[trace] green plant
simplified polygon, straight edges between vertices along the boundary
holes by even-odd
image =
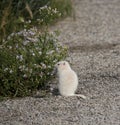
[[[63,47],[57,39],[55,33],[50,33],[45,30],[46,26],[55,22],[62,17],[64,17],[71,14],[72,9],[70,0],[33,0],[1,0],[0,3],[0,97],[1,101],[4,97],[12,96],[11,97],[20,96],[24,96],[29,95],[38,89],[46,85],[51,78],[51,72],[55,63],[65,58],[67,53],[67,49]],[[43,32],[38,32],[38,29]]]
[[[12,34],[8,36],[7,40],[3,42],[3,43],[0,47],[0,96],[24,96],[29,95],[34,91],[45,85],[46,85],[47,81],[50,80],[51,76],[51,72],[55,63],[62,59],[66,57],[66,48],[65,48],[61,46],[56,38],[56,34],[54,33],[49,33],[47,32],[43,33],[39,33],[35,27],[28,30],[25,29],[21,31],[16,33],[12,33]]]
[[[72,9],[73,11],[71,0],[51,0],[50,4],[51,8],[57,8],[57,10],[61,13],[61,17],[71,16],[72,14]]]
[[[60,17],[61,17],[61,13],[57,10],[57,8],[52,9],[51,7],[45,6],[43,8],[42,6],[39,10],[39,18],[37,19],[39,23],[39,24],[43,25],[47,25],[54,22]]]
[[[66,16],[71,15],[72,10],[71,1],[72,0],[0,0],[0,44],[2,43],[3,39],[6,39],[8,35],[12,33],[13,32],[17,32],[25,28],[26,26],[26,22],[30,22],[29,25],[29,27],[32,27],[36,25],[40,27],[38,28],[41,28],[41,26],[50,24],[61,18]]]

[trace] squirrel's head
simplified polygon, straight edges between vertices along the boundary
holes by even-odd
[[[54,74],[59,73],[66,70],[70,70],[71,68],[68,62],[66,61],[61,61],[57,63],[54,68],[52,72],[52,75],[56,75]]]
[[[68,70],[71,69],[69,63],[66,61],[62,61],[58,62],[55,66],[56,67],[58,71]]]

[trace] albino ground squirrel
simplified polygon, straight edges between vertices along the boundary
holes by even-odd
[[[57,70],[58,75],[59,79],[59,82],[58,87],[59,91],[62,96],[78,96],[84,99],[86,99],[86,96],[79,94],[75,94],[76,88],[77,90],[78,83],[78,79],[77,75],[71,68],[68,62],[66,61],[62,61],[58,62],[55,66],[55,67]]]

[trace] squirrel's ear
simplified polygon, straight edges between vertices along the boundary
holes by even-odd
[[[65,62],[62,64],[65,65]]]

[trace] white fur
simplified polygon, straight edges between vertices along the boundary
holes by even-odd
[[[79,94],[75,94],[76,88],[77,90],[78,83],[78,79],[77,75],[71,68],[68,62],[66,61],[61,61],[57,63],[56,66],[58,72],[59,82],[58,86],[60,94],[63,96],[77,96],[81,97],[85,99],[86,97],[83,95]]]

